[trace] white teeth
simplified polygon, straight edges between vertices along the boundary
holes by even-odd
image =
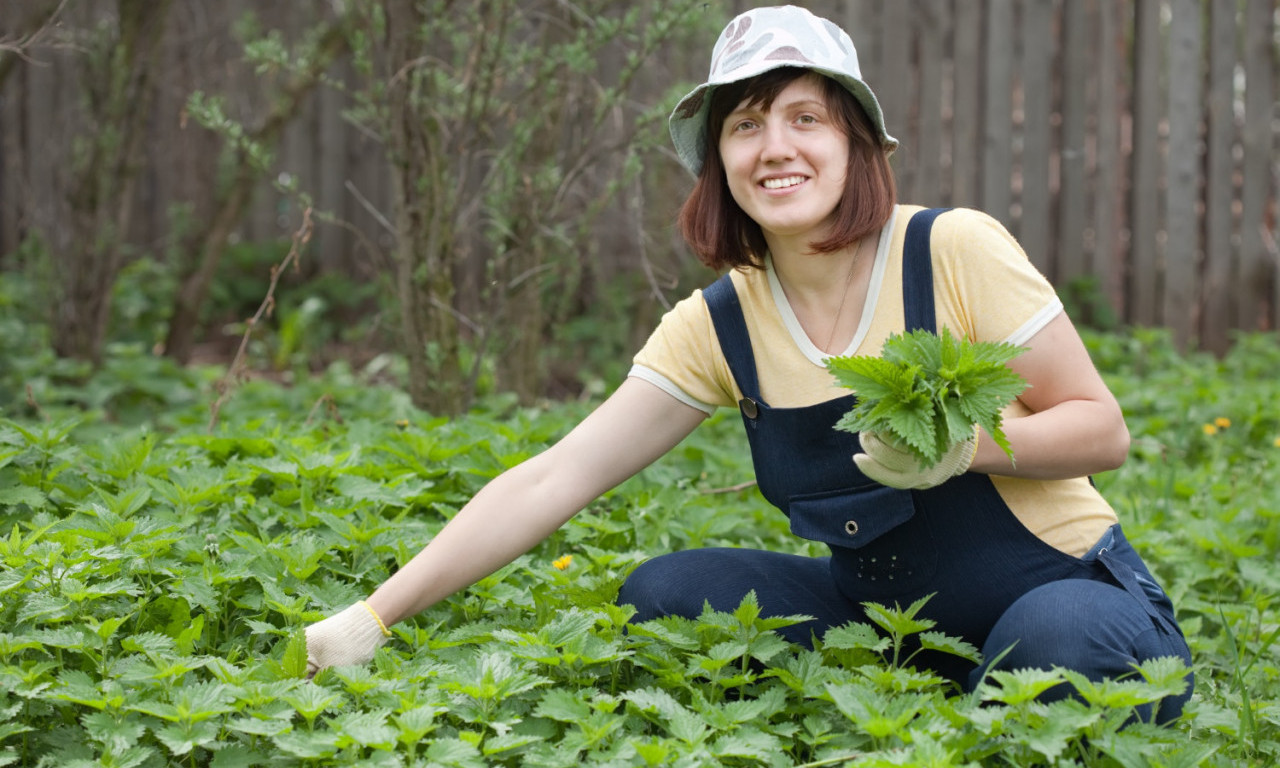
[[[763,186],[767,189],[774,190],[796,185],[804,182],[804,177],[800,176],[794,176],[790,177],[769,179],[763,180]]]

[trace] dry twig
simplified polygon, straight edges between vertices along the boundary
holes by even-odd
[[[278,264],[272,267],[270,281],[266,295],[255,314],[246,321],[246,328],[236,354],[223,377],[215,385],[219,397],[211,404],[211,415],[207,430],[210,434],[216,425],[221,408],[230,397],[236,386],[245,379],[248,369],[246,355],[251,336],[259,321],[271,315],[275,305],[275,292],[282,272],[290,266],[297,268],[302,250],[310,240],[313,229],[311,214],[313,209],[309,206],[303,210],[303,222],[294,234],[289,252]]]
[[[723,494],[734,493],[742,491],[752,487],[757,484],[755,480],[751,480],[731,486],[720,488],[702,490],[700,493],[704,495]]]

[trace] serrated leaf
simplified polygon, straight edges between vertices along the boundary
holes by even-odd
[[[307,670],[307,644],[303,630],[299,629],[290,635],[282,659],[282,664],[286,675],[295,678],[302,678],[306,676]]]
[[[970,438],[975,423],[987,431],[1012,459],[1010,444],[1000,428],[1002,410],[1020,394],[1027,383],[1005,364],[1023,350],[1009,343],[973,342],[954,336],[944,327],[939,335],[922,330],[892,335],[885,340],[880,356],[831,357],[825,364],[841,386],[854,390],[857,396],[854,407],[833,426],[837,429],[850,432],[872,431],[886,434],[915,455],[925,467],[934,465],[952,444]]]
[[[582,721],[591,715],[590,705],[575,692],[563,689],[557,688],[543,692],[540,703],[533,713],[538,716],[569,723]]]
[[[460,768],[487,768],[486,762],[482,760],[479,750],[473,745],[457,738],[449,738],[434,740],[426,750],[426,757],[434,764],[456,766]]]
[[[294,756],[306,759],[318,759],[332,756],[337,752],[340,735],[331,731],[311,731],[293,730],[273,737],[272,741],[281,750]]]
[[[889,648],[891,640],[877,631],[874,627],[868,624],[859,622],[854,622],[827,630],[822,639],[824,647],[840,650],[864,649],[876,652],[880,652]]]
[[[966,659],[976,664],[980,662],[982,657],[981,653],[977,647],[963,640],[940,633],[927,631],[920,633],[919,638],[922,649],[941,651]]]
[[[775,735],[764,733],[739,730],[716,739],[711,748],[712,754],[719,758],[742,758],[767,763],[766,756],[780,754],[783,750],[782,742]]]
[[[47,503],[47,496],[36,488],[29,486],[20,486],[16,487],[0,489],[0,506],[15,506],[19,504],[25,504],[34,509],[42,509]]]
[[[173,638],[154,632],[146,632],[125,637],[121,642],[122,649],[129,652],[142,653],[152,656],[172,654],[176,648],[176,643]]]
[[[204,746],[217,740],[218,728],[215,724],[206,722],[174,724],[167,725],[153,732],[156,738],[174,755],[185,755],[197,747]]]
[[[394,746],[396,739],[396,730],[387,723],[388,712],[384,709],[364,712],[344,713],[333,718],[330,723],[333,728],[342,734],[347,743],[339,742],[344,747],[352,744],[371,747],[388,749]]]

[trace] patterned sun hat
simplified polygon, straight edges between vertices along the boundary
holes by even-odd
[[[761,7],[742,13],[728,24],[715,44],[708,79],[679,101],[669,120],[670,131],[680,162],[697,176],[702,167],[707,138],[707,121],[712,93],[716,87],[744,80],[781,67],[801,67],[820,73],[840,83],[858,100],[870,119],[885,151],[893,152],[899,142],[886,132],[882,110],[874,94],[862,79],[855,49],[850,36],[832,22],[796,6]]]

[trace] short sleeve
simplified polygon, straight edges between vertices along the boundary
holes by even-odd
[[[683,402],[708,413],[721,406],[734,406],[738,399],[733,381],[719,344],[705,300],[700,290],[680,302],[663,316],[658,326],[634,358],[630,376],[643,379],[657,386]]]
[[[935,295],[940,303],[939,318],[950,317],[975,341],[992,341],[1024,344],[1063,310],[1063,305],[1050,282],[1032,263],[1020,245],[1004,226],[988,214],[968,209],[955,209],[940,216],[935,222],[931,238],[935,280]]]

